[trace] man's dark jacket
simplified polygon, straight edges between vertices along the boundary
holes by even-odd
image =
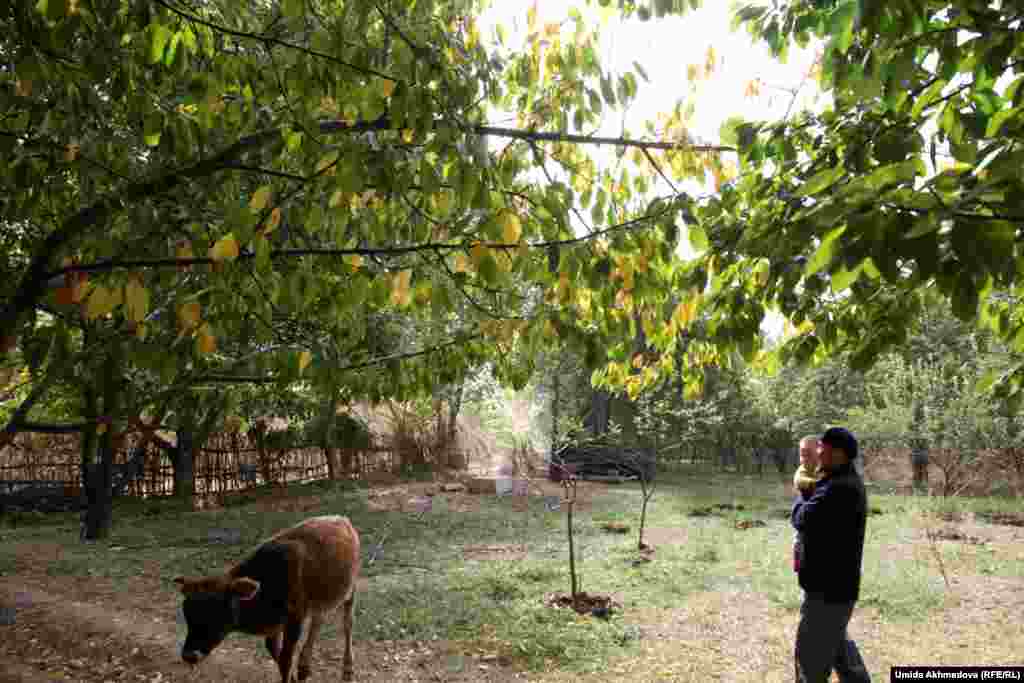
[[[823,595],[825,602],[857,602],[859,593],[867,511],[866,493],[862,479],[849,463],[837,467],[819,481],[809,497],[798,495],[793,505],[791,520],[795,529],[803,534],[804,552],[798,575],[799,584],[806,592]]]

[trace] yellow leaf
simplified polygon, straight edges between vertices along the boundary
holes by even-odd
[[[85,317],[90,320],[96,319],[109,314],[122,302],[122,292],[120,288],[116,289],[108,288],[102,285],[97,285],[93,287],[86,304]]]
[[[178,307],[178,312],[179,326],[184,330],[192,329],[198,326],[201,319],[201,306],[199,302],[194,301],[183,304]]]
[[[362,256],[357,254],[352,254],[345,257],[345,261],[349,266],[353,273],[357,272],[362,266],[363,262]]]
[[[415,130],[408,128],[402,130],[401,135],[402,139],[406,144],[410,144],[413,142],[415,135]]]
[[[233,234],[229,233],[216,242],[209,252],[210,258],[216,262],[235,260],[239,254],[239,245]]]
[[[631,311],[633,304],[632,296],[628,290],[622,289],[617,292],[615,300],[617,305],[627,311]]]
[[[620,270],[621,276],[623,280],[623,288],[628,291],[632,291],[634,288],[634,270],[632,262],[624,262]]]
[[[713,46],[709,46],[706,54],[705,71],[706,76],[710,76],[715,70],[717,60],[715,50]]]
[[[455,254],[455,261],[454,268],[455,272],[469,272],[469,259],[464,253],[460,252]]]
[[[508,244],[517,243],[521,237],[522,229],[521,222],[518,216],[507,210],[501,213],[499,219],[504,240]]]
[[[770,263],[766,260],[762,259],[758,263],[754,271],[755,280],[758,285],[763,287],[767,284],[770,272]]]
[[[329,208],[337,208],[342,205],[346,197],[346,193],[342,190],[338,189],[331,196],[329,203]]]
[[[395,81],[388,79],[383,79],[381,86],[381,91],[384,97],[387,98],[391,97],[395,89],[396,85]]]
[[[250,203],[250,208],[254,211],[263,211],[269,203],[271,195],[271,187],[268,185],[264,185],[257,189],[252,196]]]
[[[33,83],[31,80],[23,79],[15,79],[15,94],[19,97],[30,97],[33,90]]]
[[[214,353],[216,349],[216,338],[213,334],[208,322],[203,324],[198,331],[196,339],[196,349],[202,355],[206,355]]]
[[[432,196],[432,201],[438,213],[446,215],[450,212],[453,201],[451,194],[447,192],[441,192]]]
[[[432,293],[432,288],[429,282],[425,281],[421,281],[414,289],[414,299],[418,305],[425,305],[430,302],[430,300]]]
[[[304,371],[308,367],[312,360],[312,354],[308,351],[302,351],[299,356],[299,368],[300,372]]]
[[[149,293],[138,277],[131,277],[125,287],[125,302],[126,312],[128,319],[134,322],[141,322],[145,317],[148,311],[149,303]]]
[[[176,258],[180,260],[190,260],[194,258],[194,254],[190,243],[186,241],[182,241],[177,244],[176,249]],[[186,270],[190,269],[190,266],[187,265],[183,266],[179,266],[179,270]]]
[[[410,287],[412,270],[406,269],[393,276],[392,281],[391,303],[402,308],[410,304],[411,298],[411,292]]]
[[[475,265],[479,268],[483,260],[489,252],[488,248],[482,243],[476,242],[470,251],[470,255]]]
[[[137,324],[135,328],[134,332],[137,339],[141,340],[145,340],[147,333],[147,329],[146,325],[142,324]]]
[[[65,152],[63,157],[65,162],[72,162],[77,158],[80,151],[80,145],[76,143],[66,145]]]
[[[562,271],[559,276],[559,281],[557,291],[559,300],[563,303],[568,303],[571,297],[571,287],[569,275],[567,271]]]
[[[280,207],[275,207],[272,211],[265,224],[264,233],[268,233],[271,232],[277,228],[281,222],[282,214]]]
[[[103,435],[107,431],[108,427],[105,422],[100,422],[96,427],[96,435]]]

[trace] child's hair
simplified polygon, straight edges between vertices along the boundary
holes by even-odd
[[[798,446],[798,455],[802,464],[804,460],[803,455],[803,448],[805,444],[811,443],[815,443],[818,441],[818,437],[814,435],[807,435],[800,439]]]

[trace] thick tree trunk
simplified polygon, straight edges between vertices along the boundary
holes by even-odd
[[[101,446],[99,462],[89,466],[86,484],[84,488],[86,499],[86,507],[81,529],[81,540],[86,541],[102,540],[109,537],[112,526],[112,470],[109,452]]]
[[[598,389],[591,392],[590,410],[587,417],[586,424],[592,436],[597,437],[602,435],[608,432],[611,408],[611,396],[608,392]]]
[[[324,446],[323,451],[328,471],[328,480],[335,481],[341,478],[340,464],[338,458],[337,449]]]
[[[177,432],[177,444],[171,455],[171,459],[173,471],[174,497],[180,501],[191,504],[195,491],[194,464],[194,438],[191,426],[180,426]]]
[[[449,397],[448,406],[448,417],[446,438],[447,446],[450,448],[456,442],[457,432],[457,423],[461,408],[464,392],[464,380],[460,380],[453,388]]]
[[[103,384],[102,404],[104,431],[97,439],[97,429],[94,422],[85,431],[90,435],[83,434],[83,467],[86,508],[80,535],[82,540],[100,540],[109,537],[112,526],[112,509],[113,503],[112,480],[115,443],[116,419],[119,413],[122,389],[119,347],[115,343],[109,351],[103,365],[101,380]],[[96,420],[96,396],[91,388],[86,388],[86,414]]]

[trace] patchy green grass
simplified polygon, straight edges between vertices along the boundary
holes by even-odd
[[[272,501],[259,494],[219,510],[188,512],[164,502],[155,516],[152,505],[118,504],[112,537],[104,543],[80,544],[76,518],[58,515],[47,523],[2,530],[0,574],[94,577],[115,581],[146,575],[165,599],[173,597],[172,576],[218,572],[274,532],[313,514],[347,514],[362,534],[367,587],[357,597],[357,640],[443,640],[461,643],[466,652],[508,655],[527,668],[581,673],[607,670],[609,662],[638,655],[639,627],[650,626],[651,615],[666,614],[708,594],[753,594],[794,620],[801,596],[789,564],[793,532],[788,522],[789,497],[781,478],[668,474],[662,478],[648,510],[646,540],[656,548],[650,562],[639,561],[636,548],[641,498],[639,485],[583,484],[574,533],[582,590],[614,597],[623,607],[608,621],[546,606],[544,596],[569,590],[564,513],[547,511],[540,496],[531,497],[523,511],[509,498],[463,495],[474,507],[463,513],[444,494],[435,496],[432,510],[421,514],[372,506],[364,488],[315,485],[294,487]],[[945,584],[949,576],[1016,580],[1024,574],[1024,553],[996,550],[997,542],[955,543],[930,540],[927,532],[936,525],[965,523],[977,512],[1021,513],[1020,503],[899,497],[872,492],[861,604],[887,626],[910,628],[946,607],[955,590]],[[610,533],[600,527],[607,522],[629,524],[629,533]],[[421,494],[427,484],[414,484],[405,497]],[[334,625],[327,625],[325,638],[333,637]]]

